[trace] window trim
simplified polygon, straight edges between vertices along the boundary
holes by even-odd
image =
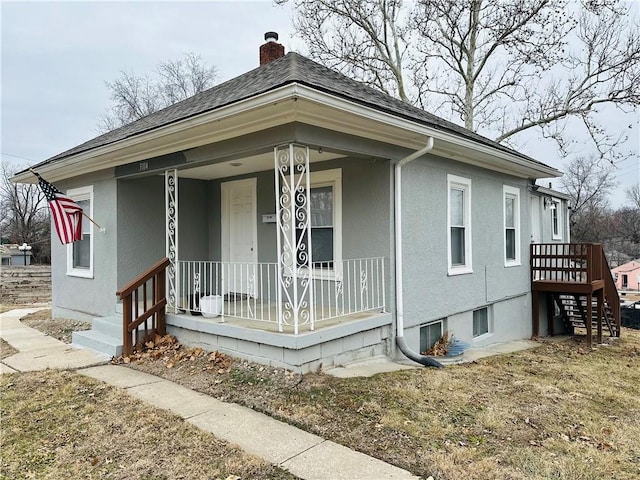
[[[471,200],[471,179],[448,174],[447,179],[447,253],[448,275],[455,275],[473,273],[472,260],[472,245]],[[464,191],[464,219],[465,233],[464,237],[465,243],[465,265],[453,265],[451,257],[452,252],[451,245],[451,204],[450,195],[452,188]]]
[[[316,268],[313,269],[313,275],[314,279],[327,280],[335,280],[336,275],[342,275],[342,263],[343,259],[342,254],[342,168],[336,168],[327,170],[313,171],[309,173],[309,189],[318,187],[331,186],[333,189],[333,218],[334,248],[333,269],[329,270]],[[308,270],[304,266],[303,271]],[[296,175],[296,179],[300,176]],[[295,236],[295,229],[293,233]]]
[[[81,268],[73,267],[73,242],[67,245],[67,276],[86,278],[94,278],[94,224],[83,218],[83,226],[87,226],[86,221],[89,227],[90,242],[89,263],[89,268]],[[67,190],[66,194],[75,201],[89,200],[89,212],[85,212],[89,217],[93,218],[94,199],[93,189],[93,185],[82,187]]]
[[[520,189],[506,185],[503,185],[503,233],[504,247],[503,251],[504,255],[504,267],[521,266],[521,247],[520,208]],[[507,242],[506,238],[507,222],[506,201],[507,197],[512,197],[515,199],[514,206],[514,219],[515,239],[515,259],[507,259]]]
[[[560,209],[562,203],[557,199],[552,197],[551,205],[556,208],[551,208],[551,222],[552,240],[562,240],[562,217]],[[554,223],[554,211],[557,222],[557,232]]]

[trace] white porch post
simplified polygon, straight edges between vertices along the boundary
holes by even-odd
[[[278,263],[277,264],[277,310],[279,331],[283,331],[284,325],[294,325],[294,334],[298,334],[300,325],[309,323],[311,329],[314,328],[313,272],[312,263],[310,199],[309,158],[309,147],[292,144],[278,146],[274,149]]]
[[[179,273],[178,268],[178,174],[176,169],[165,171],[165,204],[166,226],[166,255],[170,261],[167,271],[167,293],[166,291],[168,305],[173,307],[174,313],[178,312]]]

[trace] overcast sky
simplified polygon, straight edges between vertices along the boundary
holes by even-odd
[[[195,2],[74,2],[0,1],[2,54],[1,129],[2,160],[24,161],[28,164],[39,162],[96,136],[99,118],[110,104],[105,80],[114,80],[122,69],[141,74],[152,72],[161,61],[180,58],[187,52],[200,53],[205,63],[217,67],[219,83],[258,67],[258,50],[266,31],[276,31],[287,51],[305,52],[302,43],[293,37],[290,8],[273,6],[271,1]],[[615,207],[624,203],[623,189],[640,181],[640,145],[637,114],[623,117],[612,112],[612,123],[624,126],[632,123],[630,147],[636,155],[621,164],[615,172],[620,185],[611,200]],[[564,166],[550,148],[542,149],[537,138],[533,136],[523,146],[522,152],[560,169]]]

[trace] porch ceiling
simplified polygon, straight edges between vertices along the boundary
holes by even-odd
[[[206,165],[197,166],[197,167],[179,170],[179,177],[193,179],[208,180],[248,174],[256,172],[274,169],[274,154],[272,150],[267,152],[253,155],[236,158]],[[330,160],[346,156],[339,153],[324,151],[320,152],[316,149],[310,149],[310,162],[312,163]]]

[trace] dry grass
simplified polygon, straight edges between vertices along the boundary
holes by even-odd
[[[44,372],[4,375],[0,379],[2,426],[0,433],[2,453],[0,468],[0,478],[21,479],[25,478],[56,479],[88,478],[103,479],[290,479],[295,477],[254,457],[248,455],[209,434],[196,429],[177,417],[134,400],[122,391],[109,387],[94,380],[69,372],[46,371]]]
[[[81,321],[62,318],[51,319],[51,309],[43,309],[25,316],[19,320],[25,325],[38,330],[65,343],[72,343],[72,331],[79,331],[91,329],[91,323]]]
[[[204,356],[185,356],[167,368],[170,358],[132,362],[131,367],[157,374],[224,400],[243,404],[423,476],[433,475],[437,480],[492,479],[555,479],[580,480],[610,478],[619,480],[640,478],[640,332],[624,328],[622,339],[588,352],[583,337],[562,342],[544,342],[534,350],[488,358],[472,364],[449,367],[443,370],[421,369],[378,375],[372,378],[340,379],[321,374],[293,375],[285,371],[237,361],[227,368],[211,369]]]

